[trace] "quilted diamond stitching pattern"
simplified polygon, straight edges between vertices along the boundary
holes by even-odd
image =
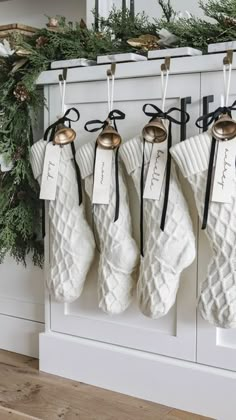
[[[119,219],[114,223],[116,197],[115,190],[114,159],[113,161],[112,178],[110,193],[110,201],[109,205],[94,205],[93,211],[94,215],[94,220],[100,243],[100,248],[101,252],[98,271],[98,294],[99,306],[104,312],[112,314],[117,314],[121,313],[127,309],[131,302],[135,284],[134,279],[134,274],[138,263],[139,253],[137,246],[131,235],[131,221],[128,197],[126,186],[124,182],[122,167],[119,165],[120,206],[119,213]],[[85,179],[85,187],[87,192],[91,199],[93,176],[90,176]]]
[[[212,202],[210,204],[207,227],[206,232],[213,252],[213,256],[208,266],[207,278],[203,282],[201,286],[201,292],[199,302],[199,309],[202,317],[214,325],[225,328],[236,328],[236,279],[235,262],[236,256],[235,252],[236,240],[236,182],[234,182],[234,186],[231,203],[227,204]],[[207,175],[207,171],[193,175],[188,178],[190,182],[194,192],[199,215],[202,221]]]
[[[141,311],[147,316],[156,319],[166,315],[175,302],[179,284],[179,280],[182,270],[191,264],[195,257],[195,241],[187,205],[178,182],[176,173],[173,162],[172,166],[169,197],[168,208],[164,233],[160,229],[160,225],[164,195],[164,189],[162,189],[162,193],[159,201],[155,200],[144,200],[144,256],[141,261],[140,272],[137,289],[139,304]],[[131,174],[138,194],[140,199],[140,184],[141,168],[139,167]],[[148,167],[146,164],[144,180],[146,179]]]

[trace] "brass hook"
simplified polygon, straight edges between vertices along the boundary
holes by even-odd
[[[110,77],[115,76],[116,70],[116,63],[112,63],[111,66],[111,68],[107,70],[107,76]]]
[[[163,64],[161,64],[161,71],[164,72],[164,71],[166,72],[170,70],[170,65],[171,57],[165,57],[165,60]]]
[[[227,50],[227,53],[223,60],[223,64],[226,65],[231,65],[233,62],[233,51],[234,50],[231,49]]]
[[[62,72],[63,73],[59,75],[58,78],[60,82],[66,81],[67,79],[67,75],[68,69],[66,68],[64,68]]]

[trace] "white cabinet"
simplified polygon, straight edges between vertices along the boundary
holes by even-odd
[[[210,252],[205,236],[200,230],[193,195],[187,182],[181,178],[181,183],[188,202],[193,222],[198,252],[196,260],[183,274],[176,304],[166,317],[158,320],[152,320],[145,317],[138,311],[136,301],[123,315],[111,317],[98,310],[96,289],[97,275],[97,261],[93,266],[86,283],[85,289],[80,299],[72,304],[60,304],[49,298],[46,302],[46,332],[40,336],[40,368],[45,371],[107,388],[223,420],[234,420],[234,395],[236,391],[236,331],[219,330],[197,317],[197,300],[199,286],[205,275]],[[151,103],[161,106],[160,60],[148,62],[117,64],[115,91],[115,106],[126,113],[126,120],[119,122],[119,130],[125,141],[139,133],[148,119],[142,112],[143,103]],[[187,137],[199,132],[194,123],[201,112],[202,96],[215,95],[214,108],[218,102],[222,84],[222,73],[216,71],[221,68],[222,55],[208,57],[179,58],[172,60],[167,105],[180,107],[180,99],[191,96],[192,102],[186,106],[192,118],[187,128]],[[82,117],[76,125],[78,136],[76,147],[94,138],[97,134],[86,133],[83,128],[86,121],[97,118],[104,120],[107,113],[106,65],[83,69],[69,69],[66,97],[66,105],[78,107]],[[45,86],[45,92],[48,102],[48,111],[45,109],[45,126],[54,121],[60,110],[60,103],[58,83],[59,70],[42,73],[37,84]],[[132,183],[127,178],[130,198],[135,239],[139,240],[139,207]],[[179,127],[174,126],[173,137],[174,142],[179,141]],[[236,93],[236,81],[233,76],[232,93]],[[221,404],[221,396],[224,391],[225,405]],[[46,271],[49,276],[49,260]]]
[[[136,303],[123,314],[119,316],[110,317],[98,310],[96,278],[97,267],[95,263],[88,278],[84,292],[81,298],[73,304],[61,305],[51,301],[51,330],[72,335],[150,352],[194,361],[196,357],[196,312],[195,308],[197,271],[195,262],[182,276],[180,289],[177,304],[166,317],[159,320],[151,320],[142,315],[138,309]],[[120,132],[125,140],[139,133],[148,119],[142,112],[143,103],[151,102],[160,106],[161,82],[159,77],[116,80],[115,88],[115,102],[114,107],[123,110],[126,115],[126,120],[119,123]],[[81,118],[77,125],[78,135],[78,145],[95,137],[97,134],[86,133],[83,128],[86,121],[96,118],[105,120],[107,111],[107,94],[106,81],[76,83],[68,85],[66,100],[67,105],[77,107],[81,114]],[[192,86],[191,94],[193,104],[188,106],[194,120],[199,112],[199,90],[200,76],[195,74],[186,76],[175,75],[170,80],[169,90],[170,94],[167,103],[167,107],[175,106],[180,107],[180,98],[189,95],[188,85]],[[59,110],[59,91],[58,86],[51,86],[50,93],[50,119],[54,120]],[[131,186],[130,190],[133,218],[136,222],[134,228],[136,238],[138,239],[138,224],[139,214],[135,191]],[[174,128],[173,137],[174,141],[178,141],[180,134],[179,126]],[[197,221],[196,214],[193,209],[193,218],[196,229]],[[193,126],[188,129],[193,133]]]
[[[8,257],[0,267],[0,348],[36,357],[38,357],[38,336],[44,329],[44,292],[43,273],[41,269],[33,266],[30,258],[28,258],[26,267],[17,264],[12,258]]]

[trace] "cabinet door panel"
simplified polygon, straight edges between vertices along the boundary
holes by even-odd
[[[197,347],[197,361],[200,363],[232,370],[236,370],[236,329],[228,330],[214,327],[204,320],[198,314]],[[221,96],[223,92],[223,74],[220,72],[210,73],[202,74],[201,89],[201,96],[214,95],[214,102],[209,104],[209,110],[211,111],[220,106]],[[207,266],[212,255],[208,241],[204,233],[200,230],[199,238],[198,261],[198,284],[199,294],[201,284],[207,274]],[[231,93],[229,103],[230,105],[236,98],[236,71],[232,71]]]
[[[0,314],[44,323],[44,288],[43,273],[41,269],[34,266],[30,258],[27,258],[27,267],[16,263],[12,258],[8,257],[0,267]]]
[[[148,319],[139,312],[136,302],[123,314],[119,316],[110,317],[98,310],[96,290],[97,266],[96,260],[89,274],[84,291],[80,299],[73,303],[64,305],[51,301],[51,330],[85,338],[165,355],[190,360],[195,360],[196,338],[196,285],[197,271],[196,262],[182,274],[177,303],[163,319],[155,320]],[[143,103],[152,102],[161,107],[161,84],[160,77],[146,77],[148,78],[124,79],[117,80],[115,86],[115,101],[114,108],[120,109],[126,113],[126,120],[118,123],[119,129],[124,141],[140,133],[142,128],[147,121],[147,117],[142,112]],[[78,136],[76,147],[90,140],[95,139],[96,134],[86,133],[83,128],[85,122],[91,119],[105,119],[107,111],[107,89],[105,80],[93,82],[68,84],[66,95],[66,102],[68,106],[76,106],[81,114],[81,119],[76,125]],[[192,103],[188,109],[191,114],[191,121],[187,131],[189,135],[196,133],[194,122],[199,114],[200,75],[171,76],[168,91],[172,94],[167,101],[167,107],[180,106],[180,98],[187,96],[192,96]],[[134,234],[137,240],[139,236],[139,207],[132,182],[128,179]],[[50,121],[54,120],[60,109],[59,91],[58,86],[51,86],[49,97],[49,117]],[[188,199],[194,225],[195,233],[197,229],[197,217],[192,195],[187,184],[182,179],[184,192]],[[173,127],[173,139],[176,143],[179,139],[179,127]]]

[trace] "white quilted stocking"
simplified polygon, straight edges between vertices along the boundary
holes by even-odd
[[[58,302],[71,302],[77,299],[82,292],[87,273],[93,260],[95,246],[93,235],[84,217],[84,209],[83,202],[79,207],[79,201],[77,181],[74,165],[72,158],[71,146],[67,145],[62,148],[57,185],[56,198],[54,201],[49,201],[50,235],[50,246],[51,250],[50,269],[50,276],[48,276],[47,283],[49,290]],[[41,183],[41,179],[46,142],[44,140],[40,140],[32,146],[30,159],[35,178]]]
[[[195,242],[190,218],[187,205],[180,188],[175,171],[174,165],[172,165],[168,206],[164,232],[160,228],[164,195],[164,187],[162,190],[160,201],[154,200],[144,200],[144,257],[141,257],[141,264],[137,290],[139,305],[141,310],[146,316],[157,319],[167,314],[170,308],[174,305],[179,285],[179,281],[182,270],[191,264],[195,257]],[[125,164],[127,171],[132,177],[140,199],[140,185],[142,158],[142,151],[143,147],[141,138],[137,137],[124,144],[121,149],[121,155]],[[151,143],[145,143],[145,168],[144,179],[146,179],[148,167],[148,163],[150,159],[152,147]]]
[[[213,252],[213,256],[208,266],[208,272],[207,277],[203,282],[201,286],[201,292],[199,302],[199,309],[203,318],[216,326],[224,328],[236,328],[236,322],[236,256],[235,252],[236,248],[236,182],[234,182],[231,203],[227,204],[214,202],[210,202],[206,232]],[[183,174],[189,181],[193,189],[199,216],[202,222],[204,206],[209,157],[210,156],[211,138],[207,132],[191,138],[172,148],[171,152]]]
[[[108,314],[119,314],[126,310],[131,302],[134,285],[133,275],[138,264],[139,254],[136,244],[131,235],[131,219],[130,215],[127,190],[123,178],[122,168],[119,163],[120,208],[118,221],[114,222],[116,197],[115,188],[115,159],[113,159],[112,178],[110,193],[110,201],[109,205],[105,205],[97,204],[93,206],[93,215],[97,233],[99,238],[101,255],[100,256],[98,274],[98,293],[99,307]],[[95,143],[91,142],[81,147],[77,152],[76,157],[81,170],[82,179],[85,179],[85,188],[90,200],[92,200],[93,182],[93,167],[95,148]]]

